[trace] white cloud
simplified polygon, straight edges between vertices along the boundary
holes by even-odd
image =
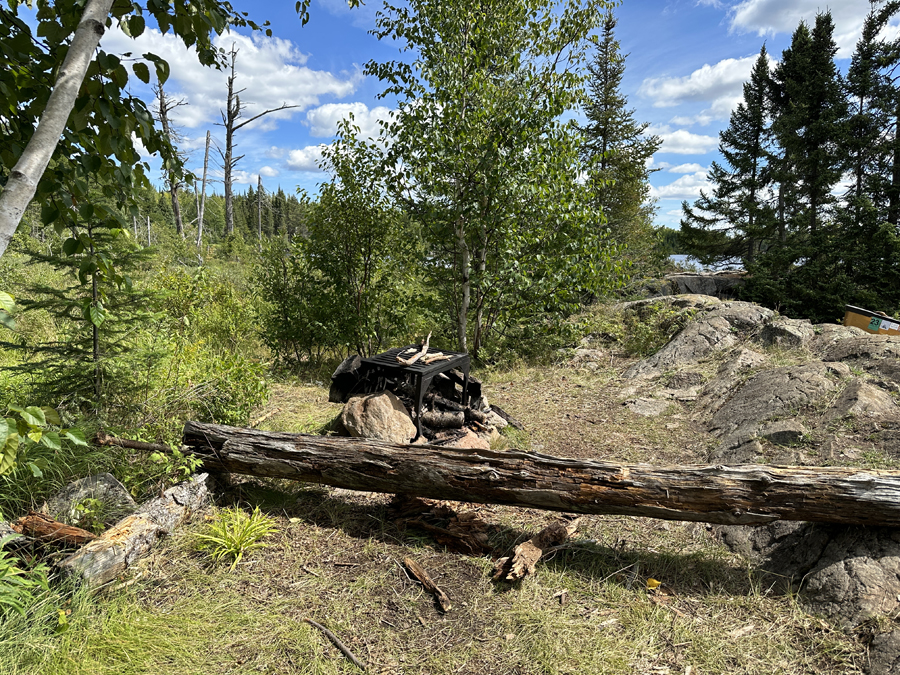
[[[687,163],[667,168],[669,173],[683,174],[692,173],[704,172],[707,170],[699,164],[695,163]]]
[[[370,29],[375,27],[376,14],[381,9],[381,5],[376,2],[370,2],[360,3],[359,7],[354,8],[350,8],[346,0],[317,0],[316,4],[323,7],[332,15],[344,18],[349,18],[352,25],[361,28]]]
[[[279,171],[269,166],[264,166],[259,169],[259,174],[264,177],[275,177],[279,175]]]
[[[680,199],[687,200],[699,198],[701,189],[709,189],[712,185],[708,182],[705,171],[700,171],[695,173],[682,176],[672,183],[662,186],[657,187],[655,186],[651,187],[651,196],[660,199]]]
[[[819,12],[830,9],[835,25],[834,37],[839,49],[838,58],[849,58],[860,35],[863,22],[870,8],[869,0],[833,0],[829,3],[821,0],[744,0],[731,10],[730,30],[741,32],[754,32],[760,36],[773,35],[777,33],[792,33],[802,20],[812,27]]]
[[[325,145],[321,144],[316,146],[310,146],[300,149],[290,150],[286,163],[289,169],[296,171],[317,172],[321,172],[318,163],[322,158]]]
[[[279,159],[283,157],[285,153],[284,149],[277,146],[272,146],[264,152],[266,157],[274,159]]]
[[[343,97],[354,93],[362,78],[361,70],[337,75],[330,72],[310,69],[305,64],[309,58],[290,41],[256,35],[250,37],[234,33],[227,33],[215,38],[216,46],[229,51],[233,45],[239,50],[236,63],[236,87],[245,90],[241,98],[246,107],[245,118],[286,103],[299,108],[273,113],[254,125],[263,125],[270,129],[277,125],[277,120],[289,119],[299,112],[319,104],[321,96]],[[199,63],[193,50],[186,49],[182,42],[172,34],[161,34],[158,30],[148,29],[136,39],[131,39],[114,27],[104,34],[102,45],[107,52],[118,54],[129,52],[137,54],[151,52],[169,61],[171,75],[166,85],[169,96],[186,99],[189,105],[177,108],[172,114],[176,125],[192,128],[220,120],[220,112],[225,106],[227,72],[205,67]]]
[[[663,142],[659,152],[663,153],[684,154],[705,154],[716,149],[718,145],[718,137],[696,134],[683,129],[673,130],[667,125],[648,127],[648,133],[659,136]]]
[[[667,211],[666,210],[665,215],[672,217],[680,217],[684,214],[683,213],[681,209],[675,209],[673,210]]]
[[[728,119],[731,112],[743,98],[743,83],[748,80],[753,66],[758,57],[754,55],[737,59],[725,59],[713,65],[706,64],[689,75],[680,77],[662,77],[645,79],[639,89],[639,93],[652,98],[654,107],[673,107],[688,103],[711,103],[709,108],[694,116],[677,116],[672,119],[672,124],[683,125],[707,125],[716,120]]]
[[[353,103],[328,103],[307,112],[306,116],[310,129],[310,135],[314,137],[332,137],[336,133],[338,122],[352,114],[354,118],[354,124],[360,128],[360,138],[377,138],[379,133],[379,121],[388,119],[392,115],[392,110],[384,106],[378,106],[370,110],[367,105],[361,102]]]

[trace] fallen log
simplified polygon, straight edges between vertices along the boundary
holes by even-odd
[[[167,490],[160,496],[145,503],[134,513],[125,518],[58,564],[63,571],[80,576],[82,581],[89,587],[95,587],[111,581],[135,561],[147,554],[155,542],[186,520],[205,500],[208,493],[206,485],[206,474],[202,474]]]
[[[315,436],[259,431],[187,421],[183,441],[189,451],[202,460],[206,469],[267,477],[284,478],[344,488],[477,503],[492,503],[573,513],[625,515],[726,524],[763,524],[782,519],[860,525],[900,527],[900,472],[836,467],[798,467],[755,465],[724,466],[708,465],[656,466],[564,458],[512,450],[507,452],[386,443],[369,439]]]
[[[66,546],[80,546],[90,541],[97,539],[97,535],[83,529],[56,521],[43,514],[31,512],[29,514],[20,518],[12,524],[12,529],[19,534],[46,542],[55,543]]]

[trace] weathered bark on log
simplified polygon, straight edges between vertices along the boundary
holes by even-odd
[[[12,530],[23,535],[46,542],[58,543],[67,546],[80,546],[90,541],[97,539],[97,535],[83,529],[56,521],[40,513],[30,512],[29,514],[20,518],[12,524]]]
[[[832,467],[804,467],[687,465],[662,467],[562,458],[518,451],[502,452],[386,443],[368,439],[312,436],[258,431],[188,421],[184,430],[184,443],[204,464],[207,469],[320,483],[353,490],[382,492],[477,503],[493,503],[585,514],[614,514],[727,524],[766,524],[780,519],[900,527],[900,472]]]
[[[168,534],[189,517],[191,513],[200,507],[207,497],[206,474],[201,474],[188,481],[168,489],[160,496],[145,503],[134,513],[128,516],[106,531],[102,535],[59,563],[59,567],[65,571],[79,575],[88,586],[96,587],[112,580],[136,560],[144,556],[162,535]]]

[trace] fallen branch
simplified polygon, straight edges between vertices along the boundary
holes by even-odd
[[[316,436],[251,430],[188,421],[184,431],[184,445],[211,470],[324,484],[347,489],[478,503],[492,503],[573,513],[623,515],[726,524],[766,524],[780,519],[875,526],[900,527],[900,471],[836,467],[802,467],[755,465],[698,465],[658,466],[558,457],[515,450],[498,451],[387,443],[370,439]]]
[[[303,618],[304,621],[318,629],[343,653],[346,658],[363,671],[366,672],[366,665],[357,658],[336,636],[336,635],[322,625],[309,618]]]
[[[424,568],[415,561],[407,557],[404,560],[404,564],[417,580],[424,586],[427,591],[434,595],[443,612],[448,612],[452,607],[449,597],[432,580]]]
[[[254,421],[250,422],[250,428],[254,428],[263,422],[272,417],[282,410],[278,407],[277,407],[263,415]]]
[[[93,440],[96,445],[121,447],[150,452],[154,452],[171,453],[171,449],[168,445],[125,439],[109,436],[105,432],[101,431],[96,434]]]
[[[504,410],[498,406],[492,404],[490,408],[493,412],[505,420],[509,425],[518,430],[524,430],[525,428],[523,424],[515,418],[510,415]]]
[[[432,333],[429,333],[422,345],[420,350],[408,359],[404,359],[399,356],[396,357],[398,362],[404,365],[409,366],[413,365],[417,361],[428,353],[430,338]]]
[[[438,361],[449,360],[454,357],[444,354],[441,352],[437,352],[426,356],[421,359],[424,364],[430,364]]]
[[[559,546],[575,533],[580,519],[576,519],[572,521],[556,521],[552,523],[530,540],[516,546],[512,556],[501,558],[495,563],[493,579],[513,582],[521,580],[525,577],[534,574],[538,562],[546,550]]]
[[[45,542],[49,542],[72,546],[81,546],[90,541],[97,539],[97,535],[83,529],[65,524],[54,520],[45,515],[31,511],[29,514],[20,518],[11,525],[12,529],[19,534],[31,537]]]

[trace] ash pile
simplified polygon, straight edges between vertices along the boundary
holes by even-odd
[[[464,397],[465,374],[457,369],[435,374],[424,394],[420,414],[422,419],[417,419],[415,378],[411,373],[374,374],[366,370],[361,358],[355,354],[342,362],[332,376],[329,402],[345,404],[336,431],[350,436],[372,438],[400,444],[419,443],[458,448],[488,449],[507,426],[523,429],[522,425],[499,407],[488,402],[481,381],[469,374]]]

